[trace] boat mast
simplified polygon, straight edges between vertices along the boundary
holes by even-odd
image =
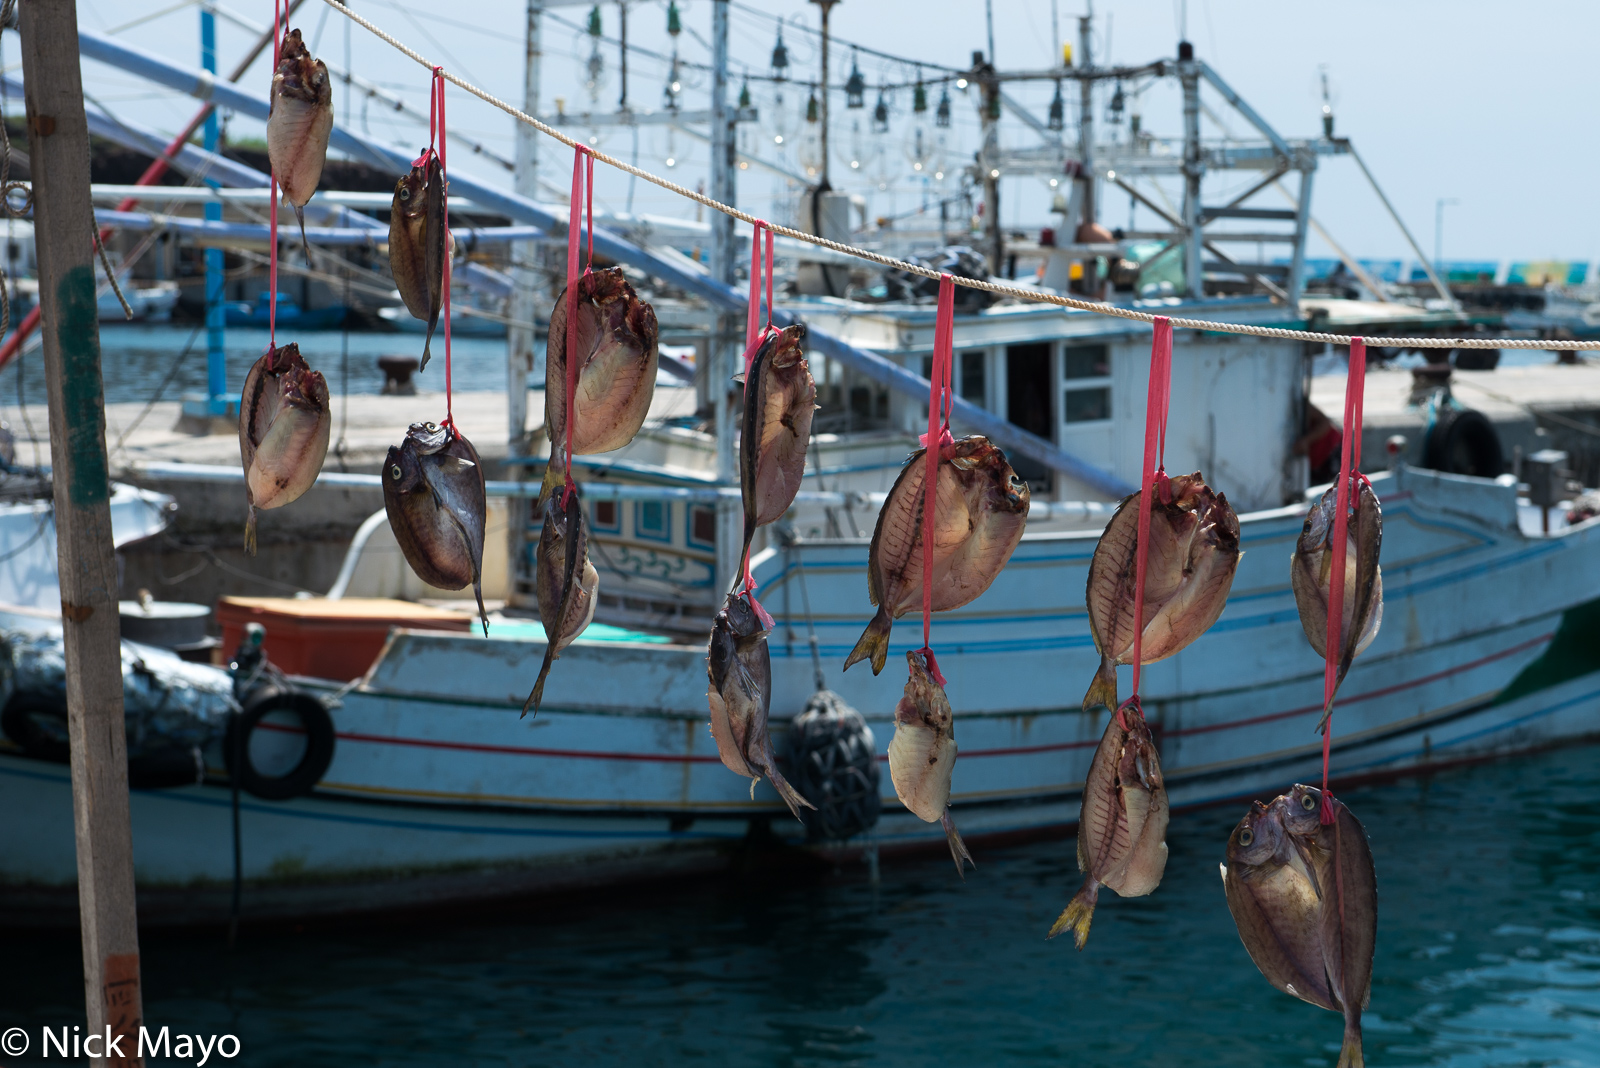
[[[728,0],[712,0],[712,51],[710,188],[713,199],[732,206],[735,202],[735,114],[726,106],[729,22]],[[713,331],[708,348],[707,384],[713,399],[717,481],[722,487],[736,484],[734,453],[734,411],[729,383],[736,371],[738,315],[714,309]],[[736,578],[742,541],[742,508],[737,497],[721,496],[717,502],[715,580],[718,595],[731,588]],[[716,280],[730,286],[736,281],[733,218],[722,212],[712,212],[711,273]]]
[[[538,300],[539,277],[534,265],[542,254],[540,243],[531,240],[513,242],[510,249],[512,286],[507,337],[508,440],[513,457],[521,451],[526,430],[528,379],[534,365],[534,326]],[[523,111],[531,115],[539,115],[544,0],[528,0],[526,10]],[[519,194],[534,200],[538,195],[537,165],[539,133],[533,126],[516,122],[514,189]],[[521,531],[512,523],[514,548],[520,544]]]
[[[1186,40],[1180,40],[1178,48],[1178,67],[1184,102],[1184,195],[1182,204],[1184,236],[1184,281],[1186,295],[1197,298],[1203,296],[1201,206],[1201,181],[1204,167],[1201,155],[1199,120],[1199,89],[1200,65],[1195,61],[1193,45]]]
[[[1097,222],[1096,189],[1096,177],[1094,169],[1093,116],[1092,100],[1094,79],[1089,75],[1093,68],[1092,37],[1092,5],[1088,14],[1079,18],[1079,56],[1074,63],[1082,69],[1080,80],[1079,154],[1082,169],[1083,193],[1080,216],[1080,226]],[[1091,292],[1095,280],[1087,276],[1096,261],[1089,259],[1085,264],[1084,292]]]

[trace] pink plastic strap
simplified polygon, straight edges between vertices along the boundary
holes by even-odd
[[[928,431],[921,440],[925,450],[924,498],[922,539],[924,652],[930,673],[942,687],[945,683],[931,647],[933,559],[939,462],[952,440],[949,428],[948,404],[951,398],[954,290],[950,274],[941,274],[930,382]]]
[[[1359,471],[1366,351],[1364,339],[1356,336],[1351,342],[1345,397],[1341,465],[1337,488],[1332,552],[1326,645],[1325,649],[1323,771],[1321,823],[1332,824],[1336,818],[1328,785],[1331,755],[1332,709],[1338,682],[1338,668],[1343,646],[1343,618],[1349,514],[1353,489],[1362,476]]]
[[[271,168],[269,155],[270,185],[270,224],[271,242],[269,254],[269,351],[276,348],[275,335],[277,299],[279,188],[275,168]],[[273,0],[274,13],[273,62],[274,76],[281,61],[281,52],[283,33],[283,22],[287,17],[287,0]]]
[[[446,166],[445,82],[441,66],[433,68],[433,81],[430,111],[430,141],[437,135],[437,151],[443,188],[445,227],[445,251],[442,282],[442,311],[444,322],[446,409],[445,425],[454,430],[453,415],[451,298],[452,272],[451,237],[448,216],[448,184]],[[436,115],[436,127],[431,119]]]
[[[574,486],[571,470],[575,396],[578,376],[577,359],[578,353],[577,290],[580,277],[578,267],[581,238],[582,206],[584,201],[586,169],[583,163],[590,152],[585,145],[577,144],[575,150],[569,209],[569,235],[567,255],[566,318],[566,362],[564,478],[563,507],[569,502]]]
[[[1170,319],[1158,316],[1154,321],[1154,332],[1147,400],[1145,440],[1137,531],[1134,610],[1134,629],[1131,697],[1118,708],[1119,723],[1126,729],[1125,709],[1143,713],[1139,698],[1142,661],[1142,632],[1144,624],[1144,595],[1146,584],[1150,520],[1154,499],[1158,490],[1166,497],[1166,478],[1164,470],[1164,445],[1170,399],[1173,334]]]

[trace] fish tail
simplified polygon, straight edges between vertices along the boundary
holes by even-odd
[[[1102,656],[1101,663],[1085,696],[1082,706],[1086,711],[1096,706],[1102,706],[1108,709],[1118,708],[1116,664],[1110,657]]]
[[[1336,1068],[1364,1068],[1364,1054],[1362,1046],[1362,1035],[1358,1013],[1347,1016],[1343,1044]]]
[[[531,708],[536,715],[542,701],[543,689],[554,659],[556,658],[554,643],[548,644],[542,665],[536,682],[522,709],[522,716],[525,717]]]
[[[766,772],[771,785],[785,802],[796,819],[802,821],[799,808],[803,807],[815,810],[815,806],[795,790],[786,780],[776,766],[775,762],[769,761]]]
[[[871,659],[874,675],[878,675],[886,664],[889,640],[893,622],[884,606],[880,606],[878,611],[868,625],[844,664],[845,671],[859,661]]]
[[[302,236],[303,251],[307,262],[308,267],[312,265],[311,255],[308,240],[306,234],[303,206],[299,205],[293,205],[297,218]]]
[[[1048,933],[1047,938],[1053,938],[1067,930],[1072,930],[1076,947],[1080,952],[1086,943],[1097,900],[1099,885],[1092,877],[1085,880],[1084,885],[1055,922]]]
[[[431,357],[431,339],[433,335],[434,327],[436,320],[430,322],[428,331],[426,336],[424,349],[419,366],[419,372],[426,369]]]
[[[249,508],[244,534],[243,545],[245,552],[252,557],[257,554],[257,520],[253,503]]]
[[[948,844],[959,874],[964,878],[964,863],[971,863],[975,870],[976,865],[958,831],[951,816],[948,804],[941,815],[941,824],[946,834]]]
[[[477,601],[482,626],[485,637],[488,635],[488,622],[487,613],[483,601],[481,583],[481,574],[474,577],[474,591]]]

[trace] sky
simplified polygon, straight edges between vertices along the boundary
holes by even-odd
[[[1174,55],[1183,24],[1196,49],[1282,136],[1311,137],[1319,131],[1322,71],[1331,85],[1338,134],[1351,138],[1427,255],[1435,249],[1438,202],[1444,198],[1442,248],[1445,259],[1600,259],[1600,214],[1591,208],[1600,158],[1592,51],[1600,35],[1600,5],[1590,0],[1355,0],[1314,4],[1266,0],[1098,0],[1093,7],[1096,61],[1134,64]],[[892,91],[889,133],[871,132],[872,88],[861,111],[833,101],[834,184],[864,193],[871,216],[905,214],[957,187],[954,171],[978,145],[976,94],[951,88],[953,124],[946,132],[912,113],[910,89]],[[741,145],[795,173],[816,159],[802,114],[808,89],[794,80],[816,79],[818,8],[804,0],[733,0],[730,35],[735,94],[743,73],[766,76],[780,17],[791,62],[789,84],[749,83],[761,121],[741,126]],[[352,0],[355,9],[422,53],[504,99],[522,101],[524,1],[474,0],[472,4],[424,5],[413,0]],[[923,76],[969,65],[972,50],[987,50],[986,4],[980,0],[842,0],[832,14],[834,81],[850,71],[852,41],[930,65]],[[683,33],[674,41],[666,32],[666,0],[636,0],[628,6],[629,40],[663,57],[630,56],[629,97],[634,107],[660,109],[674,44],[682,60],[680,106],[707,107],[709,74],[692,66],[709,59],[711,0],[680,0]],[[615,44],[600,44],[600,78],[589,91],[588,4],[563,3],[545,15],[542,111],[614,110],[620,82]],[[1412,258],[1409,248],[1351,159],[1325,157],[1315,179],[1313,214],[1343,246],[1361,257]],[[175,62],[199,65],[199,9],[175,0],[78,0],[80,24]],[[316,0],[308,0],[295,19],[317,55],[342,66],[347,45],[355,71],[427,110],[425,70]],[[1055,54],[1052,8],[1064,37],[1075,40],[1086,0],[992,0],[995,58],[1001,70],[1045,69]],[[596,138],[600,148],[691,186],[706,178],[705,144],[658,126],[631,130],[567,123],[568,131]],[[88,60],[84,84],[91,97],[125,119],[172,133],[190,116],[195,103]],[[695,205],[603,167],[597,185],[600,208],[694,217]],[[449,107],[452,129],[512,155],[512,119],[452,88]],[[1002,220],[1030,231],[1053,223],[1043,177],[1003,181]],[[739,173],[740,205],[782,219],[790,180],[757,168]],[[386,141],[420,148],[427,131],[372,104],[364,109],[357,94],[350,123]],[[1146,130],[1180,137],[1182,112],[1175,82],[1153,84],[1138,100]],[[915,81],[916,67],[863,54],[855,57],[869,85]],[[570,182],[570,151],[545,138],[540,175],[556,189]],[[230,69],[255,35],[219,17],[219,67]],[[1205,101],[1226,127],[1205,120],[1205,136],[1249,135],[1248,124],[1207,89]],[[272,8],[259,0],[227,0],[223,7],[250,22],[266,24]],[[1046,113],[1053,85],[1019,84],[1014,92],[1040,116]],[[1005,147],[1037,146],[1039,136],[1008,116],[1000,131]],[[462,153],[457,167],[510,186],[507,171]],[[1106,193],[1103,222],[1127,225],[1127,197]],[[271,76],[264,58],[243,77],[244,86],[265,93]],[[1207,203],[1248,181],[1237,174],[1208,187]],[[617,4],[599,6],[604,35],[618,34]],[[260,125],[234,118],[232,136],[260,137]],[[14,36],[0,59],[9,67],[19,62]],[[951,169],[943,184],[926,177],[943,164]],[[345,122],[344,92],[335,88],[335,108]],[[1153,226],[1153,216],[1140,208],[1137,225]],[[1311,254],[1329,254],[1314,237]],[[930,109],[942,89],[930,85]]]

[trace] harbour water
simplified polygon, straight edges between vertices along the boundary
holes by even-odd
[[[741,875],[373,923],[245,931],[231,953],[218,932],[143,935],[146,1020],[177,1032],[240,1036],[243,1065],[1106,1065],[1334,1065],[1342,1021],[1271,988],[1245,956],[1223,900],[1217,865],[1242,804],[1180,815],[1171,822],[1166,880],[1151,898],[1103,900],[1085,952],[1042,935],[1078,883],[1070,839],[976,852],[979,867],[960,880],[947,857],[884,858],[877,886],[857,864],[839,871],[798,870],[753,853]],[[1371,1006],[1365,1017],[1368,1065],[1468,1068],[1600,1065],[1600,747],[1579,747],[1343,792],[1370,832],[1380,884],[1380,931]],[[0,969],[0,1027],[81,1023],[81,974],[77,937],[5,934],[7,968]]]

